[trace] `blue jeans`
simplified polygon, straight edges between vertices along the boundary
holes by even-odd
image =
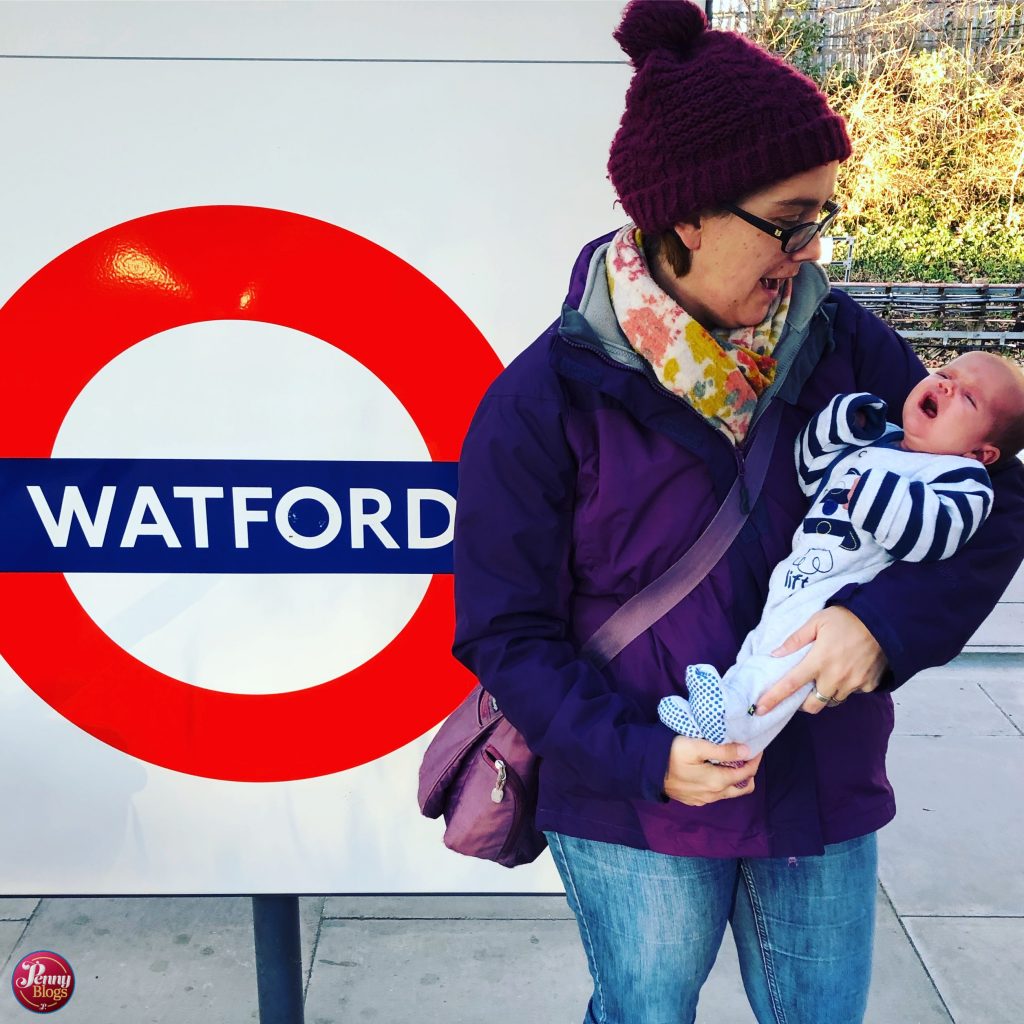
[[[870,983],[878,848],[874,834],[827,847],[823,855],[797,858],[731,859],[676,857],[548,832],[550,848],[580,930],[595,988],[583,1024],[694,1024],[698,995],[716,959],[727,921],[733,929],[746,994],[759,1024],[861,1024]]]

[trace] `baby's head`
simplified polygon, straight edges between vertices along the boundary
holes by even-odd
[[[963,354],[922,380],[910,393],[903,408],[904,449],[937,454],[953,454],[975,459],[988,466],[1011,459],[1024,447],[1024,371],[1008,360],[994,354],[975,351]]]

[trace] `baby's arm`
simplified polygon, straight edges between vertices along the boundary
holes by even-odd
[[[797,711],[811,689],[810,684],[783,701],[766,716],[754,716],[752,706],[758,697],[805,656],[806,648],[777,659],[766,654],[744,658],[721,678],[713,666],[704,664],[692,665],[685,671],[689,700],[673,695],[663,698],[657,708],[662,723],[684,736],[706,739],[714,743],[744,742],[754,754],[759,753],[775,738]]]
[[[881,437],[886,428],[886,403],[876,396],[866,393],[837,395],[822,411],[815,415],[797,438],[795,450],[795,459],[801,488],[808,497],[813,497],[837,455],[851,446],[861,447]]]
[[[974,535],[991,510],[993,493],[987,472],[980,463],[949,468],[950,460],[938,460],[936,477],[929,480],[907,478],[894,471],[876,468],[868,470],[861,475],[850,499],[848,508],[851,521],[856,527],[869,533],[897,560],[916,561],[932,561],[950,557]]]

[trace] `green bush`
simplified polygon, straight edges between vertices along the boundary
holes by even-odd
[[[1005,216],[982,209],[967,212],[961,220],[937,219],[926,210],[910,208],[898,219],[860,218],[861,223],[846,229],[855,238],[853,279],[865,281],[951,281],[968,282],[981,279],[996,283],[1024,281],[1024,233],[1017,227],[1008,227]]]
[[[850,19],[844,31],[855,59],[848,68],[838,64],[818,76],[833,108],[846,117],[854,154],[839,170],[836,192],[845,209],[836,231],[854,236],[854,277],[860,280],[1024,282],[1024,40],[1018,28],[1024,15],[1024,0],[978,6],[977,0],[949,0],[941,6],[913,0],[889,0],[852,7],[827,0],[746,0],[750,36],[807,70],[813,72],[828,10]],[[984,22],[987,30],[971,43],[971,30]]]

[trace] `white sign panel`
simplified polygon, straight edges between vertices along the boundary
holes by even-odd
[[[7,812],[0,842],[4,894],[555,891],[561,887],[548,858],[513,873],[445,851],[439,824],[417,814],[416,771],[431,728],[472,682],[451,657],[451,521],[458,442],[486,382],[557,315],[576,249],[621,220],[603,170],[629,75],[611,38],[619,3],[426,3],[2,4],[2,129],[9,157],[0,170],[5,245],[0,255],[0,339],[6,360],[0,453],[6,514],[0,537],[0,794]]]

